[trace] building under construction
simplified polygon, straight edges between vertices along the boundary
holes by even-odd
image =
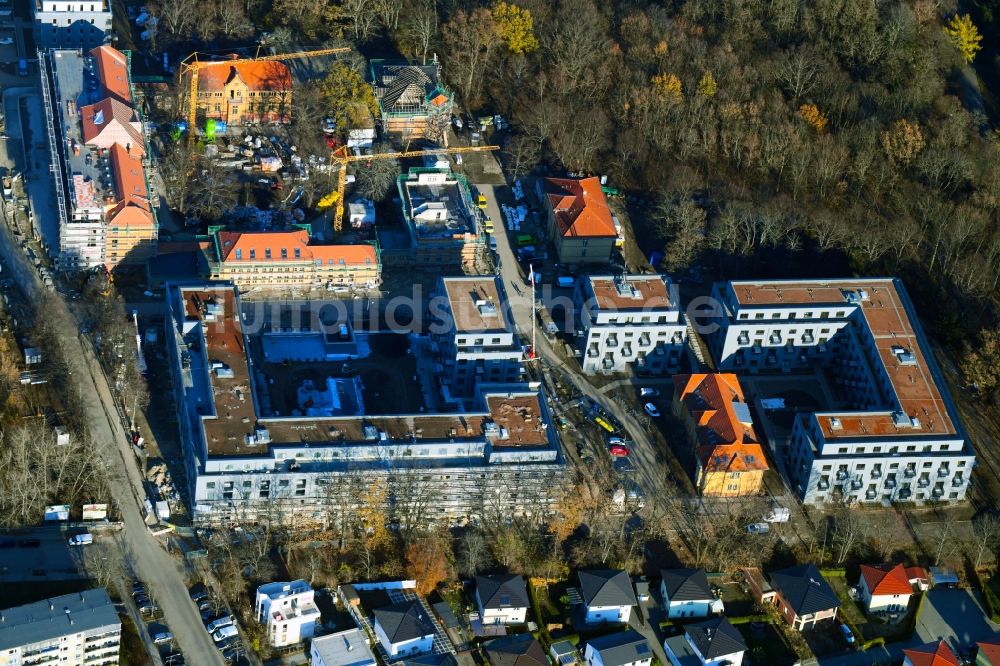
[[[424,66],[378,60],[373,60],[370,67],[372,84],[379,107],[382,130],[402,140],[430,139],[443,142],[453,109],[453,95],[440,83],[440,66],[436,63]]]

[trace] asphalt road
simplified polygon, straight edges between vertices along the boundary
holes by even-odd
[[[554,351],[549,339],[539,330],[535,336],[536,354],[554,370],[562,372],[563,378],[567,380],[582,394],[590,398],[623,424],[633,442],[630,455],[640,483],[647,497],[659,495],[666,489],[664,464],[658,460],[656,446],[647,431],[653,426],[649,418],[642,414],[637,417],[633,416],[630,409],[592,385],[580,372],[578,368],[567,367],[562,357]],[[506,230],[506,221],[497,200],[494,185],[476,184],[477,189],[487,196],[487,212],[495,223],[496,250],[500,261],[500,276],[504,284],[512,318],[523,337],[530,342],[533,314],[531,298],[531,289],[519,272],[519,267]]]
[[[112,482],[111,489],[125,525],[123,545],[129,563],[138,577],[145,582],[154,600],[164,613],[164,620],[176,637],[179,646],[192,664],[220,665],[224,662],[201,622],[200,614],[188,595],[184,573],[179,563],[166,553],[162,545],[150,532],[142,518],[139,498],[144,498],[141,475],[129,447],[129,441],[115,410],[109,388],[97,364],[90,343],[78,335],[78,324],[64,299],[56,297],[44,316],[56,322],[70,367],[73,386],[65,387],[80,394],[85,418],[96,446],[103,447],[101,454],[121,476],[121,482]],[[14,240],[6,224],[0,223],[0,254],[6,261],[8,271],[24,291],[28,298],[37,299],[44,292],[39,278]]]

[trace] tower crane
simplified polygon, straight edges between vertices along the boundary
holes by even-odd
[[[351,163],[367,162],[379,159],[396,159],[434,155],[446,155],[497,151],[500,146],[484,146],[448,148],[380,153],[368,155],[350,155],[346,153],[346,146],[341,146],[331,156],[332,163],[339,166],[337,189],[327,197],[336,199],[333,221],[333,230],[338,233],[342,228],[342,221],[344,210],[344,198],[346,187],[347,165]]]
[[[189,76],[188,91],[188,118],[189,136],[193,136],[196,121],[197,99],[199,73],[202,68],[218,64],[235,65],[251,62],[264,61],[278,61],[306,57],[315,57],[348,52],[353,50],[349,47],[334,48],[297,52],[282,54],[267,55],[248,58],[240,58],[229,60],[198,60],[198,53],[193,53],[182,61],[180,73],[182,84],[185,76]]]

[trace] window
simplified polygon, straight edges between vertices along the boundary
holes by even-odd
[[[281,258],[286,260],[288,256],[287,252],[287,248],[281,248]]]
[[[235,252],[235,257],[238,261],[242,259],[242,250],[238,248]]]
[[[301,258],[301,253],[300,248],[296,247],[294,250],[294,256],[296,259]]]
[[[270,248],[266,248],[265,251],[265,258],[267,259],[271,259],[271,250]]]

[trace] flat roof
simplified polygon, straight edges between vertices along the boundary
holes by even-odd
[[[491,419],[506,433],[507,439],[500,438],[494,441],[494,448],[529,446],[542,446],[548,444],[546,429],[537,395],[494,395],[486,395],[486,402]]]
[[[507,331],[508,327],[504,314],[504,309],[495,278],[484,276],[474,277],[453,277],[443,278],[443,285],[457,332]]]
[[[741,307],[765,306],[770,307],[781,306],[790,307],[814,304],[818,306],[841,307],[849,311],[859,308],[867,329],[873,338],[883,367],[887,374],[901,411],[910,419],[910,424],[898,426],[891,411],[849,412],[841,413],[822,412],[815,415],[825,438],[856,438],[892,435],[955,435],[958,431],[948,411],[939,381],[922,346],[922,336],[908,309],[909,301],[892,278],[852,280],[806,281],[731,282],[731,289]]]
[[[120,627],[120,619],[105,589],[97,588],[72,594],[64,595],[17,607],[0,610],[0,652],[21,646],[52,640],[71,633],[87,632],[104,627]]]
[[[668,279],[660,275],[627,275],[623,276],[601,275],[592,275],[588,277],[594,297],[599,308],[609,310],[644,309],[674,309],[678,305],[671,301],[668,286]]]
[[[461,177],[447,170],[418,168],[399,178],[401,193],[405,197],[407,218],[417,241],[427,241],[463,238],[468,234],[476,235],[475,217],[468,207],[467,187]]]
[[[312,639],[312,652],[318,655],[325,666],[362,666],[375,663],[375,658],[362,631],[356,628],[318,637]]]

